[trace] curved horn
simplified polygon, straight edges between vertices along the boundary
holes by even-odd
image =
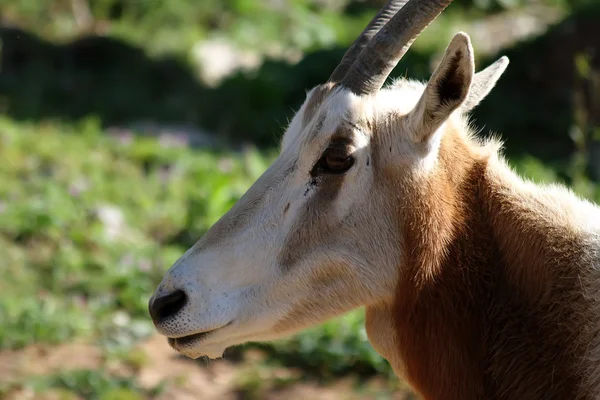
[[[365,47],[342,80],[341,84],[358,95],[372,94],[378,91],[383,85],[388,76],[419,34],[450,4],[453,0],[409,0],[372,39]]]
[[[343,79],[349,69],[365,46],[379,31],[404,5],[409,0],[389,0],[378,12],[359,36],[345,53],[339,64],[329,78],[329,82],[338,82]]]

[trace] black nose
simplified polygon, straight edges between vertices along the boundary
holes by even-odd
[[[187,301],[187,295],[182,290],[178,290],[167,295],[156,298],[149,303],[149,311],[151,318],[155,321],[160,321],[176,314],[183,308]]]

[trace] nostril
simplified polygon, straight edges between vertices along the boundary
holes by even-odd
[[[149,304],[149,311],[150,315],[154,321],[160,321],[176,314],[183,308],[187,301],[187,295],[182,290],[178,290],[170,294],[156,298]]]

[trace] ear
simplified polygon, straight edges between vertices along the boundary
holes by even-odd
[[[468,95],[474,73],[474,57],[470,39],[467,34],[461,32],[455,35],[447,48],[441,63],[432,75],[424,91],[415,108],[409,115],[410,132],[416,142],[426,142],[460,105],[464,102]]]
[[[509,60],[505,55],[483,70],[477,73],[473,78],[472,84],[467,98],[461,107],[466,112],[470,111],[478,105],[490,92],[506,69],[509,63]]]

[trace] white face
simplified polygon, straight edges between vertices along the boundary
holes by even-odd
[[[224,216],[169,269],[150,302],[150,312],[158,331],[167,337],[175,349],[192,358],[204,355],[219,358],[227,347],[245,342],[273,340],[313,325],[365,304],[370,309],[393,298],[401,269],[403,214],[412,204],[403,197],[399,185],[420,186],[417,182],[435,169],[441,137],[448,126],[467,126],[456,111],[464,102],[463,111],[474,107],[490,90],[506,66],[507,60],[501,59],[474,78],[472,48],[466,34],[458,34],[451,42],[441,63],[426,86],[418,83],[402,80],[389,89],[383,89],[372,96],[358,97],[342,87],[333,88],[327,84],[313,89],[285,133],[280,156],[228,213]],[[380,322],[371,312],[371,329]]]
[[[249,341],[271,340],[315,324],[356,307],[370,303],[391,292],[395,281],[395,263],[399,258],[397,228],[391,217],[385,218],[393,200],[377,185],[375,171],[385,159],[374,154],[372,138],[377,116],[373,114],[375,99],[360,98],[343,89],[328,93],[327,88],[318,87],[308,94],[307,100],[292,121],[284,137],[280,156],[229,212],[225,215],[168,270],[153,299],[181,290],[186,294],[153,316],[158,332],[170,338],[171,346],[189,357],[219,357],[227,347]],[[390,246],[382,242],[382,238],[389,240]]]

